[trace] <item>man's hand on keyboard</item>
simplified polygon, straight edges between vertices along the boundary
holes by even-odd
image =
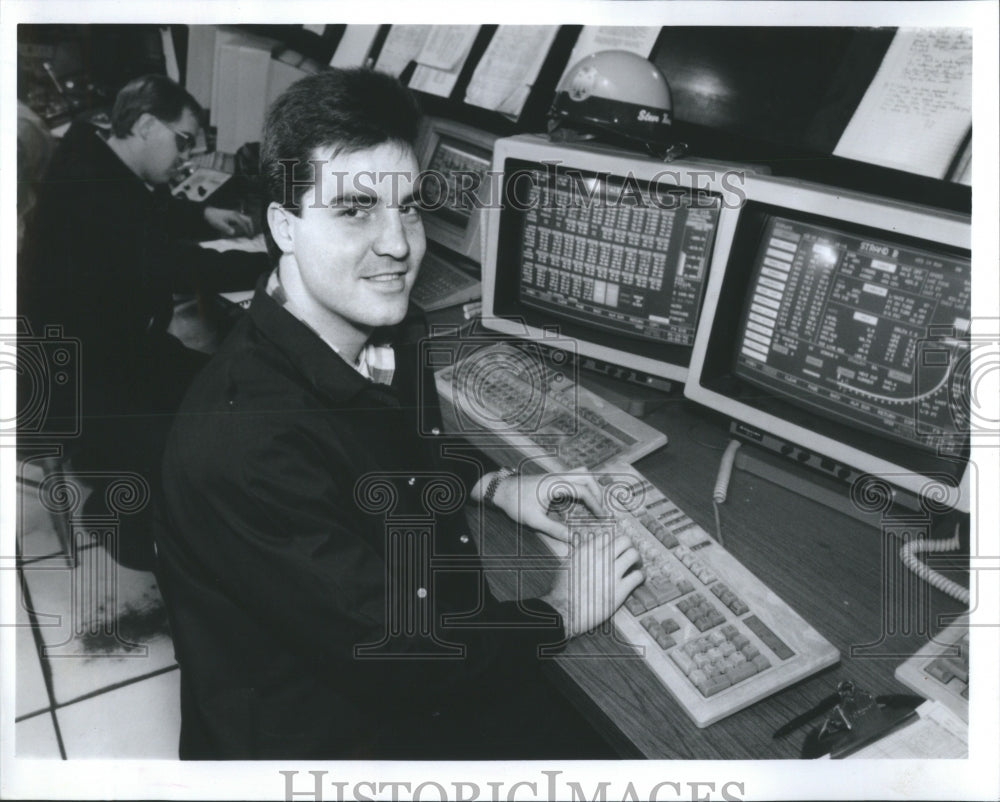
[[[615,526],[601,533],[571,545],[563,570],[558,571],[551,592],[542,599],[550,604],[562,616],[567,637],[575,637],[593,629],[612,616],[625,600],[646,578],[639,566],[642,561],[629,536],[618,533]]]
[[[253,223],[250,217],[238,211],[213,207],[205,207],[203,214],[206,220],[213,229],[226,236],[250,236],[253,232]]]
[[[503,480],[496,489],[493,502],[511,518],[521,524],[565,542],[570,541],[570,532],[565,523],[549,516],[550,507],[554,505],[566,505],[575,500],[583,503],[596,517],[605,518],[610,517],[610,511],[604,506],[602,489],[591,475],[583,473],[558,473],[539,475],[512,475]]]

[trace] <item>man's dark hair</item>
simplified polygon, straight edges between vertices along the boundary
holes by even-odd
[[[334,149],[337,154],[355,152],[388,143],[413,146],[417,136],[421,113],[414,95],[391,75],[364,68],[326,70],[299,80],[274,101],[267,115],[261,152],[261,172],[267,204],[276,202],[298,214],[301,200],[314,175],[311,161],[318,149]],[[269,254],[276,260],[278,253],[265,220],[264,228]]]
[[[118,93],[111,114],[111,125],[114,136],[121,138],[129,136],[135,123],[143,113],[148,113],[165,122],[176,122],[186,108],[201,121],[203,109],[191,94],[175,82],[163,75],[152,74],[135,78],[124,86]]]

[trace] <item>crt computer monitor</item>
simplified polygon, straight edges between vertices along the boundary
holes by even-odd
[[[426,208],[423,216],[425,231],[429,240],[464,258],[464,267],[479,270],[482,260],[481,220],[490,192],[490,173],[494,135],[480,129],[445,119],[426,117],[423,123],[417,145],[417,158],[425,174],[421,183],[422,202]]]
[[[483,270],[483,325],[505,333],[542,341],[554,331],[573,341],[582,365],[654,387],[685,380],[715,243],[733,224],[738,211],[744,172],[726,165],[688,162],[665,163],[641,154],[590,144],[553,142],[539,136],[525,135],[497,140],[494,149],[494,189],[486,215],[486,243]]]
[[[734,432],[830,475],[852,483],[863,476],[877,477],[939,507],[968,510],[968,386],[971,277],[970,221],[967,216],[785,179],[755,176],[745,182],[746,200],[730,242],[720,243],[719,263],[713,268],[685,395],[734,419]]]

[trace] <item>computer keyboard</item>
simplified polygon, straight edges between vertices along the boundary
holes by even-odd
[[[411,293],[411,300],[427,313],[475,300],[481,298],[481,282],[435,253],[428,251],[425,255],[416,281]]]
[[[899,666],[895,671],[896,678],[924,697],[940,702],[967,723],[969,719],[968,709],[969,701],[969,665],[970,637],[968,617],[962,616],[936,635],[916,653]]]
[[[634,468],[622,463],[605,466],[598,476],[613,509],[625,510],[617,520],[595,518],[579,504],[560,514],[574,535],[582,539],[625,529],[641,556],[645,579],[613,617],[618,636],[641,652],[647,665],[698,726],[703,728],[839,661],[839,651]],[[541,537],[557,555],[565,553],[566,545],[547,537]]]
[[[667,436],[574,382],[569,362],[551,358],[533,343],[491,343],[469,353],[456,363],[438,369],[435,377],[447,429],[474,441],[481,435],[497,438],[543,469],[550,471],[563,471],[582,467],[591,469],[611,460],[631,463],[666,444]]]

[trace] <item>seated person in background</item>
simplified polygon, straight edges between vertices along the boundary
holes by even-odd
[[[66,444],[75,468],[84,471],[136,471],[153,480],[157,474],[169,421],[191,379],[207,357],[185,347],[166,331],[172,317],[174,292],[252,286],[268,263],[264,254],[218,253],[197,247],[194,239],[249,232],[250,220],[236,212],[204,207],[172,198],[166,184],[188,156],[198,133],[201,108],[185,90],[164,76],[152,75],[131,80],[119,93],[112,109],[110,136],[84,121],[74,122],[58,146],[42,182],[19,271],[20,313],[27,316],[35,333],[41,335],[46,326],[61,325],[65,336],[81,340],[81,409],[50,411],[55,415],[81,414],[81,437]],[[124,519],[119,551],[122,561],[137,567],[151,567],[151,539],[146,518],[142,514]],[[103,494],[99,488],[90,499],[100,504]]]
[[[25,104],[18,99],[17,108],[17,215],[17,253],[21,254],[24,235],[36,202],[36,186],[44,173],[54,148],[54,141],[45,123]]]
[[[638,555],[625,535],[596,539],[574,548],[544,598],[500,603],[491,595],[462,509],[434,514],[433,559],[451,559],[456,567],[434,569],[391,548],[384,515],[369,508],[380,498],[395,498],[393,515],[427,515],[431,483],[442,477],[471,501],[495,505],[520,523],[568,540],[567,527],[549,518],[543,499],[555,478],[475,470],[465,460],[445,458],[433,377],[421,367],[416,346],[396,341],[426,244],[421,216],[413,196],[418,168],[413,151],[419,112],[409,91],[388,75],[361,70],[329,70],[300,80],[275,101],[267,117],[261,160],[269,198],[266,235],[278,267],[258,287],[250,308],[190,388],[169,436],[163,467],[165,526],[157,529],[158,573],[181,671],[182,759],[476,758],[615,757],[598,735],[544,678],[538,648],[584,632],[604,622],[642,580]],[[594,477],[577,473],[562,490],[599,514],[605,509]],[[420,415],[430,416],[435,436],[420,436]]]

